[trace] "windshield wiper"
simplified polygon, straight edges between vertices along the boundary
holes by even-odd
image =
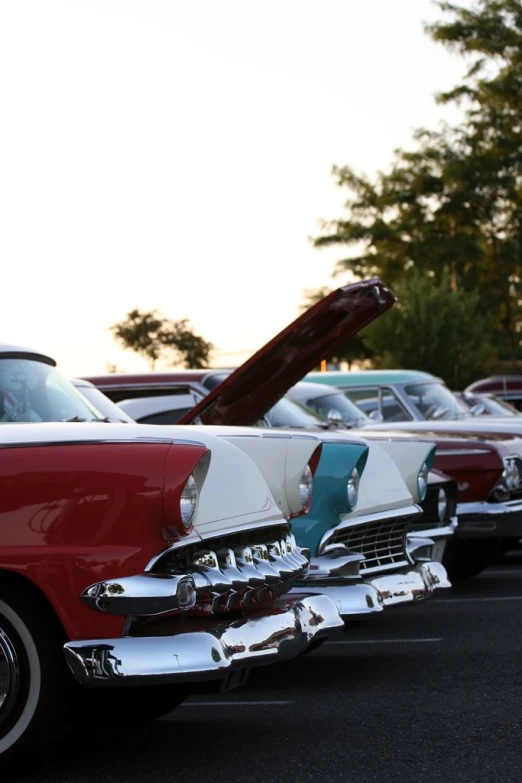
[[[64,422],[88,422],[86,421],[99,422],[110,423],[111,420],[107,417],[103,418],[97,418],[87,419],[79,416],[75,416],[62,420]]]

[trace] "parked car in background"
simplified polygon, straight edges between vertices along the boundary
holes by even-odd
[[[485,393],[474,393],[463,391],[465,392],[453,392],[460,402],[467,406],[472,414],[478,416],[482,415],[500,417],[522,416],[522,414],[514,407],[493,394]]]
[[[475,382],[466,387],[465,392],[474,393],[485,393],[492,394],[515,407],[517,410],[522,411],[522,375],[505,375],[501,376],[492,376]]]
[[[453,396],[441,382],[427,383],[425,378],[417,383],[413,383],[416,374],[403,371],[396,395],[392,387],[401,372],[392,374],[366,373],[352,373],[354,380],[341,391],[332,384],[340,375],[336,373],[311,374],[307,377],[325,376],[322,384],[305,382],[296,386],[292,391],[298,399],[317,409],[321,399],[327,400],[331,409],[337,408],[347,423],[351,416],[366,438],[371,438],[370,429],[380,436],[385,433],[409,439],[414,435],[437,442],[436,466],[458,481],[458,496],[457,513],[459,521],[458,532],[450,548],[453,553],[451,562],[446,561],[451,579],[466,578],[480,572],[503,550],[514,544],[522,535],[522,431],[516,417],[506,419],[466,416],[458,420],[377,422],[354,410],[355,400],[363,400],[377,406],[391,393],[397,403],[403,386],[408,393],[407,374],[414,387],[434,386],[437,393]],[[382,390],[378,384],[381,377],[385,383]],[[424,401],[418,408],[425,404],[428,411],[429,403]],[[346,396],[348,404],[341,399],[341,395]],[[430,392],[430,399],[434,400],[434,393]],[[369,406],[370,410],[383,410]],[[449,398],[446,409],[452,404]]]
[[[461,403],[445,385],[442,380],[424,372],[409,370],[371,370],[354,372],[311,372],[303,380],[333,386],[341,390],[365,413],[376,421],[391,422],[438,420],[458,420],[472,415],[467,407]]]

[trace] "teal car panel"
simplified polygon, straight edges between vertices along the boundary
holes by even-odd
[[[405,370],[367,370],[369,371],[349,372],[336,371],[318,372],[312,372],[306,375],[302,380],[317,383],[322,383],[343,388],[355,386],[378,385],[404,383],[426,382],[440,380],[433,375],[421,371]]]
[[[356,466],[361,476],[368,457],[368,446],[364,444],[332,441],[323,441],[322,454],[314,478],[312,504],[308,514],[292,520],[292,530],[299,546],[310,548],[312,556],[316,555],[318,546],[324,534],[331,528],[338,524],[340,515],[351,512],[347,497],[347,483],[352,471]]]

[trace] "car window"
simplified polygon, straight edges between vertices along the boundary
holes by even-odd
[[[271,427],[287,427],[310,428],[324,427],[326,421],[293,399],[286,397],[278,401],[267,413],[265,417]]]
[[[67,379],[62,376],[52,365],[30,359],[5,357],[0,359],[0,423],[17,422],[49,422],[73,419],[80,420],[100,420],[104,418],[97,409],[86,400]]]
[[[379,411],[382,415],[384,421],[396,422],[401,421],[408,421],[412,419],[395,394],[392,390],[378,387],[372,387],[363,389],[349,389],[345,392],[347,397],[351,400],[368,415],[375,411]]]
[[[465,405],[459,401],[447,387],[440,383],[434,382],[428,382],[424,383],[417,383],[405,386],[405,391],[409,398],[426,420],[435,420],[439,419],[452,420],[470,416],[471,415]]]
[[[327,420],[332,412],[339,414],[343,422],[347,424],[355,424],[364,421],[368,421],[367,417],[364,413],[354,402],[341,392],[335,393],[323,395],[305,400],[306,405],[312,409],[321,416]]]
[[[177,423],[179,419],[191,410],[191,408],[184,409],[176,409],[142,417],[136,420],[143,424],[168,425]]]

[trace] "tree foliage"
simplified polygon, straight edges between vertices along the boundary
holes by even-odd
[[[110,330],[121,345],[136,352],[148,361],[152,370],[159,359],[166,361],[173,365],[182,364],[186,367],[197,369],[208,366],[210,353],[213,348],[212,344],[193,332],[188,319],[174,320],[168,319],[156,310],[142,312],[138,308],[128,312],[124,320],[111,326]]]
[[[393,288],[411,268],[434,275],[435,282],[441,283],[446,267],[450,270],[450,289],[477,293],[482,311],[492,315],[492,326],[497,353],[516,362],[521,353],[518,335],[522,325],[522,5],[518,0],[476,0],[472,8],[445,2],[437,3],[450,20],[426,27],[429,36],[465,57],[469,67],[461,84],[437,97],[440,102],[459,102],[464,108],[464,122],[456,127],[445,126],[436,131],[417,129],[411,149],[396,151],[390,169],[371,177],[357,172],[350,166],[334,167],[333,173],[338,185],[348,193],[343,217],[322,224],[322,234],[314,240],[315,246],[339,245],[348,248],[347,256],[337,263],[336,273],[348,271],[359,278],[379,273]]]
[[[375,353],[376,359],[375,364],[383,368],[395,368],[414,369],[429,372],[443,378],[451,388],[463,388],[475,379],[488,373],[492,355],[490,319],[481,312],[479,294],[461,290],[451,291],[451,272],[445,267],[439,281],[419,270],[410,270],[394,288],[399,300],[395,307],[364,329],[364,338]]]

